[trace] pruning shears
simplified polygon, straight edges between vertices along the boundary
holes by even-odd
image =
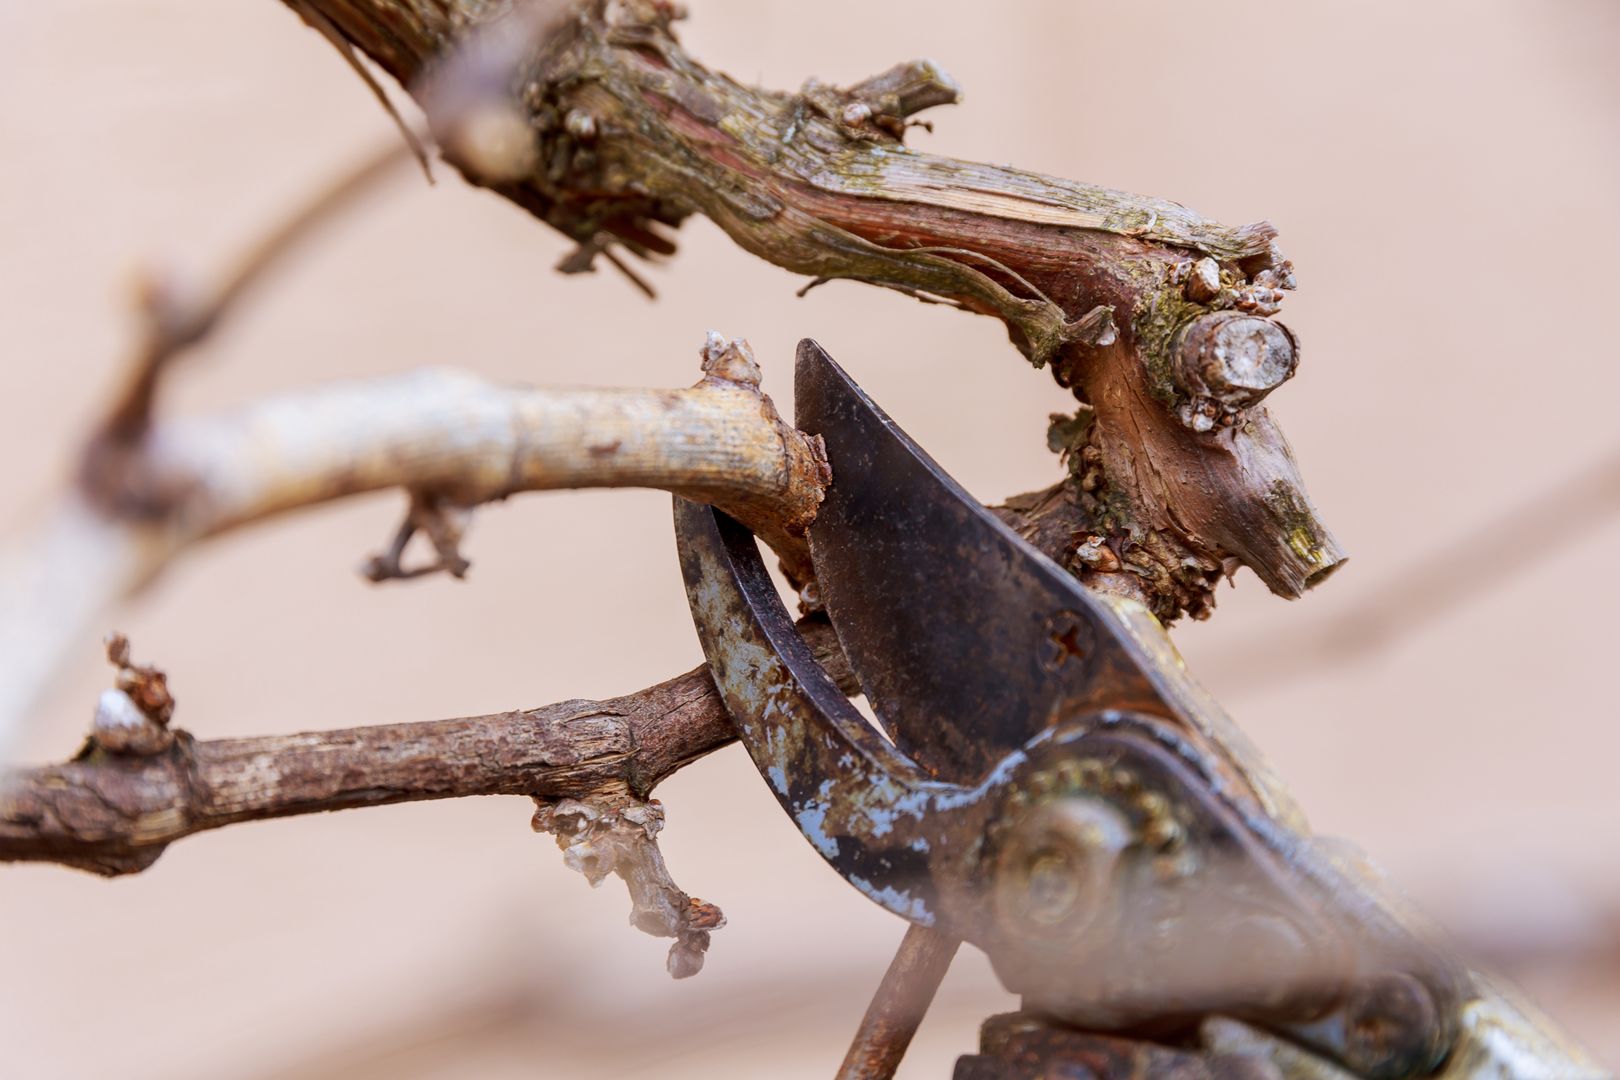
[[[981,1052],[958,1062],[958,1078],[1111,1077],[1600,1077],[1606,1074],[1535,1015],[1457,960],[1350,849],[1312,836],[1297,808],[1250,743],[1189,675],[1159,623],[1139,604],[1090,592],[986,510],[895,425],[817,344],[799,346],[796,426],[824,439],[834,479],[808,536],[821,606],[883,730],[869,723],[817,662],[782,602],[751,533],[710,506],[676,500],[679,555],[696,627],[716,682],[755,765],[805,838],[854,888],[905,920],[982,948],[1023,1011],[985,1024]]]

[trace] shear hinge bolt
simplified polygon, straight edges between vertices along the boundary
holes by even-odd
[[[1373,1076],[1409,1075],[1430,1070],[1443,1048],[1433,1045],[1440,1026],[1438,1007],[1429,989],[1419,979],[1407,974],[1392,973],[1376,977],[1359,989],[1345,1010],[1345,1061]]]
[[[1019,821],[1002,843],[996,861],[995,902],[1000,923],[1010,927],[1044,929],[1066,939],[1082,932],[1099,909],[1119,855],[1132,843],[1132,828],[1118,809],[1101,799],[1070,797],[1044,803]]]

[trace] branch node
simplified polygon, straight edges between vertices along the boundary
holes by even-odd
[[[1073,553],[1072,559],[1090,570],[1100,573],[1116,573],[1122,569],[1122,563],[1118,555],[1103,536],[1091,535],[1077,544]]]
[[[849,87],[845,92],[852,101],[843,114],[844,124],[854,127],[868,121],[896,139],[902,139],[906,128],[920,125],[932,130],[930,125],[909,119],[915,114],[930,108],[958,103],[962,96],[961,86],[933,61],[925,59],[899,63],[888,70]],[[859,109],[858,114],[852,119],[850,111]]]
[[[90,441],[82,467],[88,480],[121,474],[127,458],[140,446],[153,424],[160,382],[175,357],[207,336],[220,316],[219,306],[206,301],[173,274],[154,267],[143,267],[135,275],[133,305],[140,324],[140,343],[127,372],[126,383]]]
[[[710,329],[700,352],[703,374],[709,378],[722,380],[758,392],[762,382],[762,373],[748,342],[741,338],[727,340],[720,332]]]
[[[1093,307],[1069,326],[1070,341],[1085,346],[1106,347],[1115,343],[1118,339],[1117,326],[1114,317],[1114,310],[1111,306],[1099,305]]]
[[[620,783],[584,799],[537,800],[532,829],[553,834],[567,866],[584,876],[596,888],[612,873],[624,880],[633,903],[629,923],[651,936],[675,938],[668,955],[667,970],[676,979],[691,977],[701,970],[712,932],[726,925],[720,908],[681,891],[672,880],[655,839],[664,824],[662,803],[657,800],[639,801]]]
[[[411,490],[408,511],[385,552],[371,556],[361,568],[362,575],[375,584],[390,580],[406,580],[443,572],[459,580],[464,579],[471,564],[461,553],[460,545],[471,517],[470,509],[452,504],[442,497],[431,492]],[[419,532],[427,537],[435,552],[435,561],[420,566],[407,567],[403,564],[405,551],[410,541]]]
[[[1176,414],[1183,425],[1198,432],[1231,425],[1295,373],[1300,355],[1294,335],[1281,323],[1233,310],[1213,311],[1190,320],[1176,336],[1174,344],[1177,383],[1189,395]],[[1189,282],[1198,280],[1196,272]]]
[[[1206,304],[1214,300],[1221,290],[1221,282],[1219,265],[1214,258],[1206,256],[1189,265],[1183,263],[1177,267],[1178,271],[1185,269],[1187,274],[1184,286],[1185,296],[1192,302]]]
[[[957,103],[961,98],[961,86],[931,60],[917,60],[898,64],[882,73],[845,88],[832,87],[811,77],[790,101],[789,119],[784,129],[783,142],[791,143],[811,112],[842,127],[844,134],[855,139],[881,139],[885,136],[899,142],[909,127],[920,126],[932,131],[930,123],[909,120],[915,113],[937,106]]]

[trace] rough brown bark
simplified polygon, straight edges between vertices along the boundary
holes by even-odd
[[[906,64],[843,91],[810,82],[798,94],[756,90],[704,68],[683,51],[670,30],[673,6],[651,0],[535,6],[475,0],[301,0],[418,96],[454,164],[581,243],[574,270],[614,243],[637,253],[672,251],[664,229],[697,212],[710,217],[745,250],[814,279],[854,278],[1001,318],[1018,347],[1081,399],[1076,417],[1054,428],[1054,444],[1068,455],[1074,494],[1065,561],[1088,582],[1145,599],[1160,617],[1208,613],[1221,574],[1247,564],[1279,595],[1296,596],[1331,572],[1344,557],[1313,510],[1286,442],[1259,400],[1293,373],[1299,356],[1293,334],[1269,319],[1294,280],[1269,224],[1225,228],[1175,204],[1040,175],[912,151],[900,142],[912,112],[955,99],[955,85],[929,62]],[[502,97],[525,123],[527,172],[492,179],[456,153],[455,125],[478,94]]]
[[[146,869],[174,839],[236,822],[439,797],[506,794],[580,798],[615,780],[647,788],[671,768],[666,752],[682,763],[730,739],[724,714],[714,706],[705,671],[699,670],[639,694],[606,702],[566,702],[544,708],[434,722],[377,726],[312,734],[206,741],[180,736],[165,752],[145,757],[94,752],[74,762],[12,773],[0,791],[0,859],[54,861],[105,874],[124,874]]]
[[[178,732],[154,753],[113,753],[93,737],[78,758],[68,763],[0,772],[0,861],[47,861],[111,875],[139,872],[153,864],[168,844],[189,835],[240,822],[426,799],[506,794],[548,799],[584,799],[613,790],[642,800],[671,773],[735,739],[734,730],[705,666],[630,695],[603,701],[573,700],[540,708],[449,720],[374,726],[318,733],[206,741]],[[835,679],[850,680],[829,625],[811,621],[802,629]]]

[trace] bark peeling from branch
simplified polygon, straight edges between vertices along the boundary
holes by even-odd
[[[478,74],[479,86],[500,86],[528,120],[535,165],[526,177],[491,180],[449,153],[463,173],[531,211],[593,252],[615,244],[639,254],[668,253],[667,230],[695,212],[711,218],[744,250],[818,281],[851,278],[1000,318],[1023,353],[1075,392],[1086,420],[1070,444],[1073,521],[1064,561],[1088,583],[1145,599],[1161,618],[1208,615],[1219,578],[1246,564],[1278,595],[1296,597],[1343,562],[1343,554],[1311,505],[1288,445],[1260,401],[1298,366],[1295,336],[1270,318],[1295,281],[1270,224],[1225,227],[1176,204],[1041,175],[918,152],[902,143],[915,111],[956,100],[958,87],[931,62],[908,63],[843,90],[811,80],[796,94],[750,88],[702,66],[684,51],[671,30],[676,6],[655,0],[543,5],[551,18],[533,17],[529,5],[478,0],[302,0],[317,8],[348,40],[417,94],[433,118],[435,74],[467,71],[466,51],[503,59]]]

